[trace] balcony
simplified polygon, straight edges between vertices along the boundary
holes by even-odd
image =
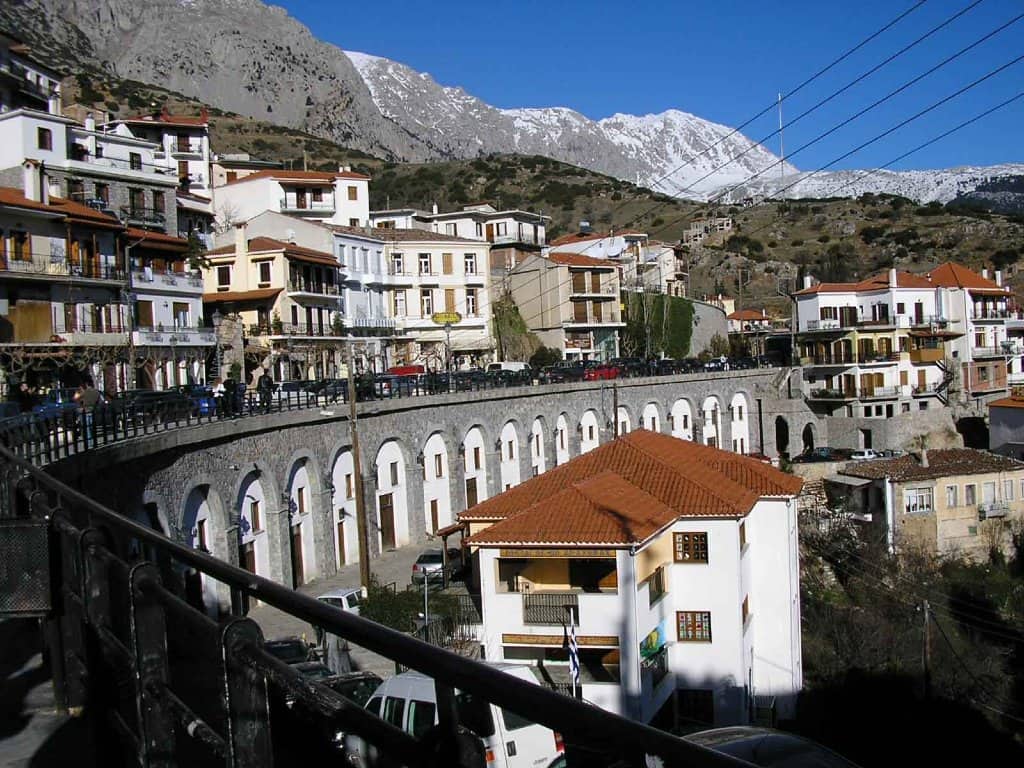
[[[912,396],[917,397],[933,396],[940,393],[945,388],[942,382],[932,382],[929,383],[914,385],[911,391]]]
[[[857,364],[857,360],[856,356],[850,355],[814,355],[801,358],[801,365],[808,366],[839,367],[851,366]]]
[[[1011,512],[1010,507],[1008,503],[1004,501],[995,501],[978,504],[978,518],[980,522],[990,518],[1004,518]]]
[[[884,386],[880,387],[862,388],[860,391],[860,400],[887,399],[897,398],[900,394],[900,388],[895,386]]]
[[[523,592],[522,606],[523,610],[523,625],[532,625],[562,626],[568,621],[571,610],[577,624],[580,624],[579,605],[579,594],[575,592]]]
[[[347,335],[348,331],[343,328],[334,329],[328,322],[323,325],[300,323],[296,324],[282,323],[278,325],[272,324],[251,324],[248,330],[250,336],[289,337],[320,338],[339,338]]]
[[[949,319],[941,315],[922,315],[924,316],[912,318],[911,323],[911,327],[929,327],[946,328],[949,324]]]
[[[597,326],[610,328],[621,327],[625,327],[625,323],[622,323],[618,317],[607,317],[602,314],[599,316],[590,314],[585,316],[575,316],[568,320],[563,321],[562,325],[564,329],[569,330],[575,328],[584,328]]]
[[[825,319],[823,320],[807,320],[805,329],[807,332],[826,331],[838,331],[843,330],[843,327],[838,319]]]
[[[175,327],[165,329],[159,325],[155,327],[141,327],[132,332],[133,343],[137,346],[165,346],[174,347],[213,346],[216,341],[214,329],[207,327]]]
[[[891,352],[876,353],[871,352],[859,356],[859,361],[858,365],[862,367],[868,367],[876,365],[881,365],[899,361],[899,353]]]
[[[332,284],[302,281],[289,281],[287,288],[288,294],[308,294],[318,296],[340,296],[340,287],[336,284]]]
[[[310,215],[318,217],[326,217],[333,216],[336,211],[336,206],[333,199],[323,200],[318,201],[292,197],[280,198],[280,212],[297,215]]]
[[[132,206],[121,208],[121,219],[128,224],[145,227],[157,227],[163,229],[166,225],[166,216],[164,211],[153,208],[145,207],[137,207]]]
[[[1013,354],[1013,347],[984,347],[980,346],[971,348],[971,355],[973,359],[992,358],[1001,358],[1008,355]]]
[[[394,336],[399,330],[395,320],[391,318],[372,318],[347,319],[345,324],[346,332],[358,337],[387,337]]]
[[[856,390],[852,389],[847,390],[824,388],[817,388],[809,391],[809,396],[811,399],[824,400],[853,400],[857,398]]]
[[[69,325],[62,319],[54,324],[52,342],[81,346],[126,346],[128,339],[127,329],[96,324],[89,322],[76,322]]]
[[[1016,319],[1017,313],[1004,308],[982,308],[973,310],[971,314],[970,319],[975,322],[996,321],[1007,319]]]
[[[74,278],[122,282],[126,279],[126,273],[124,269],[113,265],[90,263],[69,264],[64,253],[40,254],[22,254],[18,255],[0,252],[0,272],[9,273],[8,276],[23,276],[27,278]]]
[[[495,245],[517,244],[518,243],[532,245],[544,245],[545,241],[543,236],[539,235],[535,237],[532,231],[527,231],[525,228],[522,233],[516,232],[512,234],[494,234],[487,238],[487,241]]]
[[[945,354],[943,348],[919,348],[910,351],[909,355],[911,363],[920,364],[924,364],[940,362],[944,360]]]
[[[174,155],[194,155],[201,158],[202,152],[202,143],[200,140],[190,141],[179,141],[171,143],[171,153]]]
[[[198,274],[192,274],[144,267],[140,269],[132,269],[132,286],[140,292],[144,293],[148,290],[161,292],[201,294],[203,290],[203,278]]]

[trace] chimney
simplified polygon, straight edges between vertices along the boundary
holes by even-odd
[[[810,274],[805,274],[803,280],[803,289],[808,289],[812,287],[813,283],[813,278]]]
[[[348,173],[352,170],[350,165],[339,165],[338,170],[339,173]]]
[[[988,279],[989,277],[988,269],[987,268],[983,268],[981,272],[983,278]]]
[[[47,110],[49,114],[56,115],[60,115],[62,110],[61,98],[59,90],[56,90],[49,95],[47,103]]]
[[[91,111],[87,113],[84,122],[84,126],[85,130],[92,132],[96,130],[96,124],[95,117]]]
[[[762,318],[766,320],[767,316],[766,308],[762,308]]]
[[[922,448],[920,458],[920,464],[922,468],[928,468],[929,464],[927,448]]]
[[[432,205],[432,213],[433,215],[437,215],[439,211],[438,210],[438,206],[436,202],[435,201]]]
[[[23,194],[29,200],[36,202],[44,202],[43,198],[45,194],[41,180],[41,166],[39,162],[31,159],[26,159],[23,164]]]
[[[245,257],[247,253],[247,225],[245,222],[235,223],[235,254],[240,263]]]
[[[208,122],[209,114],[207,107],[204,105],[200,111],[200,118],[204,123]]]
[[[890,268],[888,274],[888,284],[891,289],[897,287],[897,272],[895,268]]]
[[[994,270],[994,277],[995,281],[998,286],[1002,287],[1003,283],[1002,276],[1003,278],[1002,270]]]

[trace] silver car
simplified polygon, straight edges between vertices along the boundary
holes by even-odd
[[[413,565],[411,579],[414,584],[421,584],[425,581],[442,581],[444,574],[443,554],[441,548],[424,550]],[[448,579],[462,571],[462,559],[460,550],[456,548],[448,548],[447,555]]]

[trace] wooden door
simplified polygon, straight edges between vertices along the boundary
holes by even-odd
[[[383,494],[379,500],[379,510],[382,545],[383,549],[394,549],[396,546],[394,519],[393,494]]]
[[[437,499],[430,499],[431,532],[436,534],[439,527],[439,505]]]
[[[304,573],[302,551],[302,542],[301,525],[293,526],[290,535],[293,584],[293,588],[300,586],[304,583]]]
[[[493,242],[494,238],[494,225],[489,222],[486,226],[486,240],[489,242]]]
[[[344,520],[339,520],[336,525],[337,535],[337,561],[339,566],[346,564],[346,550],[345,537]]]
[[[919,391],[925,391],[927,386],[926,379],[926,371],[923,369],[919,369],[917,372],[917,384]]]
[[[478,501],[477,486],[476,478],[466,478],[466,508],[469,509],[476,505]]]
[[[256,563],[254,547],[254,542],[249,542],[240,546],[239,553],[239,566],[253,574],[256,574]]]

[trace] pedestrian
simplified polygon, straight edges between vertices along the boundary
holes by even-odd
[[[95,387],[92,378],[87,376],[83,380],[78,392],[76,393],[75,398],[78,403],[85,429],[85,448],[89,447],[90,442],[95,443],[95,435],[93,422],[95,410],[102,400],[101,394]]]
[[[221,377],[215,377],[211,390],[214,399],[215,407],[215,411],[218,417],[224,417],[224,412],[225,386]]]
[[[222,385],[224,390],[224,400],[223,404],[225,417],[229,418],[233,418],[235,414],[235,408],[236,388],[234,380],[230,376],[225,378]]]
[[[20,413],[32,412],[35,402],[35,393],[24,380],[12,394],[12,400],[18,403]]]
[[[270,413],[270,399],[273,388],[273,381],[265,367],[257,382],[257,390],[260,400],[260,408],[265,413]]]

